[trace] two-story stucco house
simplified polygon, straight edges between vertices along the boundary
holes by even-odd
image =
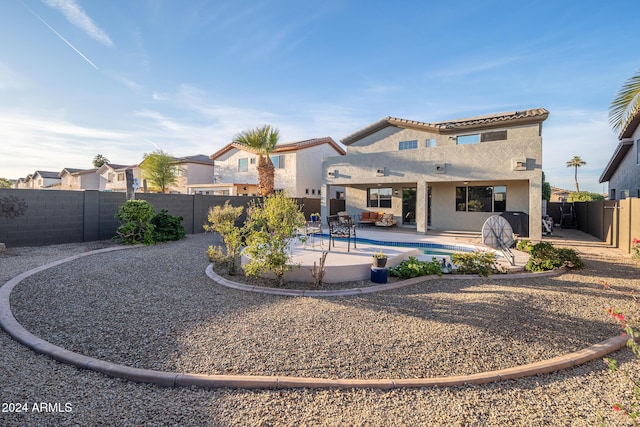
[[[123,165],[111,163],[106,163],[96,170],[104,181],[104,191],[121,192],[126,192],[127,188],[126,183],[126,170],[129,169],[133,170],[134,179],[138,179],[139,182],[142,183],[141,172],[138,165]],[[138,192],[142,192],[143,188],[141,184],[137,191]]]
[[[599,179],[600,183],[608,182],[608,192],[610,200],[617,200],[624,199],[628,197],[640,197],[640,109],[637,109],[622,129],[618,137],[619,142],[611,158],[605,168]]]
[[[214,172],[214,161],[207,156],[201,154],[192,156],[176,157],[173,163],[177,167],[178,177],[176,183],[169,186],[168,193],[174,193],[189,194],[189,186],[212,183]]]
[[[434,123],[429,123],[391,117],[386,117],[340,140],[347,147],[345,156],[327,158],[322,162],[324,197],[322,204],[322,217],[326,217],[330,187],[343,185],[346,189],[346,211],[355,216],[364,211],[392,213],[399,226],[414,227],[420,233],[426,233],[428,229],[438,230],[479,231],[489,216],[507,211],[524,212],[529,215],[529,238],[541,239],[542,195],[542,124],[550,114],[546,109],[538,109],[501,113]]]
[[[59,173],[61,180],[61,190],[105,190],[106,178],[99,174],[97,168],[88,169],[66,168]]]
[[[278,144],[270,156],[275,168],[275,191],[283,190],[293,197],[321,198],[322,193],[322,175],[321,162],[323,158],[334,156],[341,156],[345,154],[345,150],[330,137],[325,137],[289,143]],[[191,191],[206,194],[233,195],[258,195],[257,187],[258,177],[257,170],[258,154],[248,147],[242,144],[231,142],[210,157],[215,163],[214,183],[204,186],[193,186]],[[328,198],[335,198],[335,194],[327,194]]]
[[[58,172],[48,171],[41,171],[39,170],[34,172],[31,176],[30,182],[30,188],[37,189],[47,189],[58,188],[61,182]]]

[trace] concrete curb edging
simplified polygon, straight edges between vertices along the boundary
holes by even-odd
[[[471,275],[445,275],[439,276],[435,275],[425,276],[420,276],[395,282],[365,287],[333,290],[309,290],[287,289],[264,287],[256,285],[249,285],[232,281],[225,278],[217,274],[213,269],[213,264],[209,264],[205,270],[205,274],[213,281],[223,286],[237,290],[274,295],[305,297],[322,297],[345,296],[366,294],[402,288],[408,286],[425,281],[443,279],[448,280],[489,279],[486,277]],[[501,274],[491,275],[490,278],[500,280],[518,278],[518,279],[527,278],[552,277],[564,274],[567,270],[566,266],[558,269],[548,271],[512,274]]]
[[[25,278],[50,268],[82,257],[132,247],[115,247],[86,252],[53,262],[22,273],[6,282],[0,289],[0,326],[15,340],[38,353],[48,356],[60,362],[80,368],[87,369],[113,377],[127,379],[135,382],[148,383],[166,387],[193,386],[209,388],[281,389],[288,388],[337,388],[344,389],[361,388],[386,389],[481,384],[514,379],[556,371],[573,367],[604,356],[625,346],[629,339],[625,336],[617,336],[573,353],[530,364],[477,374],[445,377],[406,379],[331,379],[281,376],[211,375],[177,373],[136,368],[112,363],[67,350],[46,341],[27,331],[14,317],[10,305],[10,293]],[[403,287],[413,283],[416,279],[409,279]],[[232,285],[241,285],[234,282],[228,281]]]

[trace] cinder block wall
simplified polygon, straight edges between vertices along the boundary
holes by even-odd
[[[0,242],[5,243],[8,247],[45,245],[111,239],[115,234],[120,222],[114,217],[126,199],[126,194],[121,192],[39,190],[0,189]],[[187,234],[204,233],[203,225],[207,222],[208,211],[210,207],[224,204],[228,199],[233,206],[244,206],[245,208],[236,225],[240,225],[246,220],[246,209],[253,197],[197,195],[136,193],[136,199],[148,201],[158,213],[165,208],[169,214],[183,217],[183,225]],[[306,219],[311,213],[320,211],[319,199],[299,199],[298,203],[303,205]]]

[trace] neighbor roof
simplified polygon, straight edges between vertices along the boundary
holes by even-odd
[[[633,134],[637,128],[640,124],[640,104],[638,104],[633,112],[629,117],[629,119],[624,125],[619,135],[620,140],[627,138],[632,138]]]
[[[336,150],[341,155],[346,154],[345,150],[341,147],[330,137],[324,137],[320,138],[317,138],[306,140],[282,144],[278,144],[272,153],[280,153],[300,150],[323,144],[328,144]],[[256,153],[256,151],[245,145],[234,141],[230,143],[209,157],[213,160],[215,160],[233,149],[236,149]]]
[[[609,181],[624,158],[626,154],[633,145],[633,138],[628,138],[620,141],[599,179],[600,184],[601,183]]]
[[[174,158],[176,163],[202,163],[210,165],[213,165],[213,161],[207,156],[202,154],[198,154],[198,155],[187,156],[181,157],[176,157]]]
[[[33,176],[38,175],[39,175],[43,178],[48,178],[59,179],[59,172],[47,171],[39,171],[39,170],[34,172]]]
[[[548,117],[549,113],[546,109],[542,108],[533,109],[485,115],[442,122],[430,123],[404,119],[388,116],[341,139],[342,144],[349,145],[361,139],[389,126],[430,131],[436,133],[444,134],[470,130],[478,130],[502,127],[508,125],[534,123],[541,123]]]

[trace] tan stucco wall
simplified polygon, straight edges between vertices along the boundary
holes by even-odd
[[[410,129],[401,129],[390,126],[347,147],[347,156],[326,158],[323,162],[323,185],[342,185],[347,187],[347,210],[355,213],[366,209],[366,189],[377,185],[401,189],[408,186],[418,186],[418,200],[425,200],[420,189],[432,186],[432,228],[480,231],[486,217],[483,213],[455,213],[455,187],[466,182],[470,185],[503,185],[508,182],[507,209],[527,212],[530,216],[530,233],[532,238],[540,238],[542,155],[542,141],[539,124],[531,124],[495,130],[507,130],[507,140],[456,146],[455,135],[441,135]],[[398,151],[398,142],[407,140],[418,140],[418,149]],[[421,218],[426,207],[417,207],[417,230],[425,233],[425,221]],[[400,201],[394,199],[392,211],[400,223],[401,207]],[[514,171],[514,160],[526,161],[526,170]],[[426,138],[436,138],[436,147],[425,148]],[[377,176],[376,170],[386,170],[386,176]],[[338,170],[338,177],[329,176],[328,172]],[[483,132],[479,131],[467,131],[459,135]],[[438,173],[438,167],[444,167],[444,173]]]

